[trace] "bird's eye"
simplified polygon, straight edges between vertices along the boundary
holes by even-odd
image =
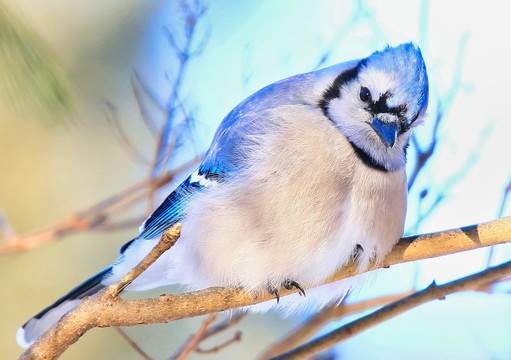
[[[371,102],[371,94],[368,88],[364,87],[363,86],[360,90],[360,100],[365,103],[368,103],[370,100]]]

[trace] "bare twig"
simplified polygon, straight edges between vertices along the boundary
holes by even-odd
[[[159,245],[131,272],[126,275],[120,282],[83,301],[80,305],[65,316],[22,355],[21,359],[52,359],[58,356],[88,330],[94,327],[129,326],[143,324],[160,323],[248,306],[266,301],[274,300],[271,294],[263,293],[254,298],[253,294],[240,289],[215,287],[177,295],[162,295],[155,299],[127,300],[118,297],[117,294],[134,279],[141,270],[163,252],[165,240],[161,240]],[[367,270],[373,270],[399,263],[433,257],[511,241],[511,216],[487,223],[436,233],[402,239],[380,264],[371,264]],[[346,266],[325,281],[325,284],[337,281],[358,274],[357,265],[352,263]],[[282,297],[297,291],[282,287],[279,291]],[[163,235],[162,239],[169,238]],[[508,274],[502,274],[502,278]]]
[[[203,349],[199,347],[196,347],[194,351],[201,354],[206,354],[217,353],[236,342],[237,342],[241,341],[242,337],[242,335],[241,331],[237,331],[233,336],[232,338],[221,344],[209,349]]]
[[[203,322],[200,328],[197,333],[190,337],[186,342],[181,350],[177,352],[177,354],[172,356],[167,359],[170,360],[184,360],[198,345],[202,339],[204,335],[207,330],[216,319],[217,317],[217,313],[211,315],[205,320]]]
[[[281,339],[269,346],[257,359],[264,360],[276,356],[290,350],[299,345],[307,341],[328,323],[353,314],[362,312],[377,307],[384,305],[397,300],[414,293],[414,289],[403,293],[375,298],[351,304],[342,303],[340,304],[332,304],[323,309]]]
[[[457,292],[472,289],[478,285],[494,281],[511,274],[511,261],[503,264],[440,286],[437,286],[434,282],[427,288],[379,309],[369,315],[362,317],[331,332],[319,338],[284,354],[275,357],[271,360],[281,360],[302,359],[325,350],[372,327],[407,311],[427,302],[437,299],[444,299],[447,295]]]
[[[116,107],[111,103],[109,101],[105,101],[105,105],[107,109],[107,114],[106,118],[115,130],[120,140],[121,144],[135,159],[143,164],[149,165],[151,163],[145,157],[134,145],[132,141],[130,141],[129,136],[125,132],[122,126],[121,126]]]
[[[119,327],[113,327],[129,345],[143,358],[146,360],[154,360],[143,351],[128,335],[126,335],[128,334]]]
[[[178,45],[175,36],[169,28],[164,28],[164,32],[169,44],[174,50],[179,60],[178,67],[169,99],[165,107],[168,111],[166,120],[159,133],[158,143],[153,156],[153,160],[151,168],[151,177],[157,177],[166,161],[168,150],[172,141],[172,137],[173,129],[172,125],[177,111],[176,103],[179,98],[179,94],[186,69],[189,63],[189,59],[194,56],[192,47],[197,23],[204,14],[207,8],[201,1],[196,1],[192,4],[183,1],[180,5],[185,18],[185,43],[182,48]]]
[[[131,85],[142,119],[148,130],[155,139],[158,135],[158,126],[152,120],[148,110],[146,102],[142,100],[142,93],[149,96],[148,97],[151,101],[158,106],[159,110],[166,110],[161,108],[161,103],[157,102],[154,95],[150,91],[141,79],[137,71],[135,71],[131,77]],[[142,92],[138,89],[141,88]]]
[[[428,147],[422,150],[416,138],[417,137],[412,137],[412,142],[416,150],[416,159],[414,168],[408,182],[408,189],[410,190],[414,183],[419,173],[430,159],[434,152],[438,143],[438,132],[441,123],[454,103],[454,100],[460,89],[464,87],[462,80],[462,73],[465,50],[468,39],[468,33],[464,33],[459,41],[456,61],[456,65],[454,69],[453,77],[450,84],[449,90],[441,97],[443,100],[437,103],[435,120],[431,137]],[[422,14],[427,14],[427,2],[424,2],[421,7]]]
[[[504,195],[500,206],[498,216],[499,218],[503,216],[504,210],[507,203],[507,200],[511,191],[511,179],[510,181],[507,185],[504,191]]]
[[[474,148],[467,157],[461,167],[454,173],[447,178],[441,186],[439,186],[440,190],[435,194],[434,198],[430,203],[426,210],[422,210],[424,195],[418,203],[419,207],[417,212],[418,216],[414,228],[416,232],[419,224],[432,214],[438,205],[444,200],[451,190],[458,182],[462,180],[474,165],[492,130],[492,125],[488,125],[480,135],[478,142]]]
[[[234,315],[228,318],[214,326],[210,327],[206,332],[203,337],[202,340],[203,341],[211,337],[232,327],[238,324],[247,314],[247,312],[243,311],[239,311]]]
[[[67,235],[79,232],[94,230],[104,231],[117,230],[127,227],[132,227],[135,221],[116,222],[112,221],[114,216],[126,211],[139,202],[146,198],[149,192],[162,187],[174,180],[175,176],[185,170],[190,168],[200,162],[201,158],[197,157],[181,166],[169,171],[155,179],[147,178],[94,205],[87,209],[72,215],[48,227],[26,234],[12,237],[7,241],[0,242],[0,255],[12,252],[24,251],[58,240]]]
[[[207,339],[228,329],[236,325],[246,316],[247,312],[240,312],[228,318],[214,326],[207,328],[205,332],[202,333],[200,338],[197,339],[194,350],[197,351],[199,344]],[[178,358],[176,357],[183,352],[189,341],[188,341],[180,347],[173,355],[168,358],[170,359]],[[227,345],[222,344],[218,346],[219,350]]]

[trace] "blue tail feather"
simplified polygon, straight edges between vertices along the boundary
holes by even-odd
[[[112,273],[112,267],[110,266],[73,289],[67,294],[59,299],[54,303],[37,314],[25,323],[17,332],[17,340],[20,345],[26,347],[30,346],[39,336],[47,330],[65,314],[80,303],[80,300],[96,293],[106,287],[101,282]]]

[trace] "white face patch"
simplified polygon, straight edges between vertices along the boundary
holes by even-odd
[[[358,83],[362,86],[366,87],[370,90],[373,100],[377,100],[380,96],[388,92],[394,93],[398,85],[397,76],[394,72],[384,72],[378,69],[372,68],[366,68],[359,73],[358,79]]]
[[[389,148],[380,139],[371,126],[372,116],[367,104],[360,99],[360,91],[362,87],[367,87],[371,93],[371,97],[373,102],[378,100],[383,94],[394,93],[398,88],[396,73],[385,73],[380,70],[372,68],[364,68],[358,75],[356,79],[343,85],[338,98],[331,99],[328,105],[328,113],[330,118],[347,138],[351,142],[368,155],[376,163],[384,167],[388,170],[395,171],[403,167],[405,163],[405,157],[404,148],[408,142],[409,132],[398,135],[395,145]]]

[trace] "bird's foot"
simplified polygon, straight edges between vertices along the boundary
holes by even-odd
[[[289,290],[298,289],[298,293],[302,296],[306,296],[305,290],[303,288],[300,284],[295,281],[291,280],[288,279],[283,282],[282,285],[285,289]],[[279,289],[276,287],[272,285],[268,285],[267,287],[267,291],[271,294],[275,296],[278,304],[280,300],[280,296]]]
[[[270,294],[275,296],[278,304],[280,300],[280,296],[279,291],[276,287],[272,285],[268,285],[267,288],[267,290]]]
[[[294,288],[298,289],[298,292],[300,295],[305,297],[306,295],[305,291],[300,284],[294,281],[287,279],[289,280],[285,280],[282,284],[287,290],[291,290]]]

